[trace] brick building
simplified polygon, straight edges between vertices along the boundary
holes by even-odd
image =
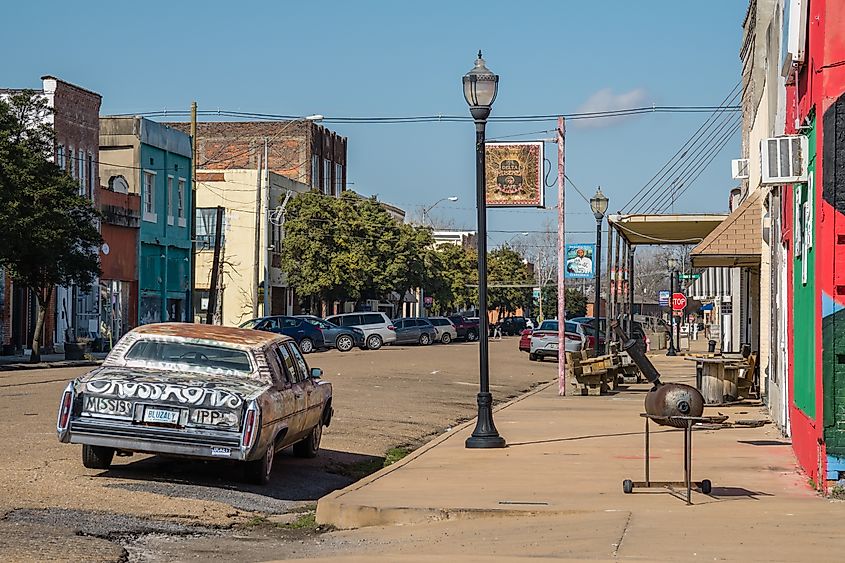
[[[54,157],[57,164],[78,180],[80,193],[94,200],[99,186],[99,172],[98,163],[100,95],[52,76],[42,76],[42,89],[34,92],[43,95],[53,112],[44,119],[53,126],[55,135]],[[42,345],[46,351],[63,344],[69,327],[78,336],[96,335],[99,330],[99,310],[97,282],[91,287],[57,288],[45,322]],[[3,274],[0,301],[0,337],[3,352],[8,353],[28,348],[34,328],[37,308],[35,296],[23,288],[16,288],[10,279]],[[0,97],[24,91],[24,89],[0,89]]]
[[[337,195],[346,189],[347,173],[347,139],[312,121],[300,120],[294,121],[252,122],[209,122],[197,123],[197,170],[254,169],[258,166],[259,157],[263,157],[265,139],[268,146],[269,170],[310,186],[327,195]],[[190,125],[185,123],[169,124],[186,132],[190,132]]]

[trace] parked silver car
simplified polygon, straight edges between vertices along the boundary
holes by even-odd
[[[428,345],[438,340],[439,337],[437,328],[426,318],[416,317],[418,318],[407,318],[395,319],[392,321],[396,331],[397,340],[396,344],[413,344]]]
[[[437,316],[433,317],[428,317],[428,319],[438,330],[440,340],[443,344],[447,344],[458,338],[458,334],[457,329],[451,320],[445,317]]]
[[[533,361],[540,360],[548,355],[559,359],[559,324],[557,320],[546,320],[541,323],[539,328],[532,333],[529,354],[529,359]],[[573,352],[582,350],[585,346],[587,340],[582,325],[569,321],[565,321],[565,337],[564,346],[566,352]]]
[[[369,349],[376,350],[382,347],[383,344],[389,344],[396,341],[396,336],[395,327],[387,316],[387,315],[381,312],[358,312],[354,313],[346,313],[327,317],[325,320],[331,323],[342,327],[357,328],[363,330],[365,346]]]
[[[123,336],[100,367],[70,382],[62,393],[56,429],[60,442],[83,444],[82,459],[85,468],[108,469],[115,453],[141,452],[204,459],[223,459],[244,461],[246,477],[259,485],[269,481],[275,454],[290,445],[300,457],[315,457],[319,449],[323,427],[330,425],[332,414],[332,384],[320,380],[321,369],[310,369],[292,338],[264,331],[184,323],[163,323],[140,326]]]

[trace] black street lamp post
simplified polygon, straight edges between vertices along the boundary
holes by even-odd
[[[590,200],[590,205],[596,220],[596,252],[593,258],[593,262],[595,266],[595,300],[594,304],[595,332],[595,355],[597,356],[601,354],[599,340],[600,332],[601,304],[600,288],[601,280],[601,233],[603,218],[609,203],[608,199],[602,192],[599,186],[596,193]]]
[[[670,278],[669,319],[669,346],[666,356],[676,356],[677,352],[674,341],[674,330],[673,326],[674,318],[674,305],[673,303],[675,291],[675,273],[679,264],[676,259],[672,258],[667,260]]]
[[[463,76],[463,92],[476,126],[476,176],[478,271],[480,381],[480,390],[477,396],[478,412],[476,428],[464,444],[468,448],[500,448],[505,446],[506,442],[498,433],[493,421],[492,408],[492,396],[489,390],[488,333],[487,282],[487,243],[485,179],[485,128],[497,91],[499,77],[487,69],[480,50],[474,68]]]

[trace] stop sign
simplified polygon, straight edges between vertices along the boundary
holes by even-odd
[[[672,299],[672,307],[674,311],[679,311],[684,310],[687,304],[687,300],[686,296],[682,293],[674,293]]]

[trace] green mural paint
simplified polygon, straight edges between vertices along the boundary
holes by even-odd
[[[816,415],[816,299],[814,249],[816,237],[815,220],[815,195],[817,188],[815,179],[816,157],[816,137],[815,118],[810,121],[811,128],[808,135],[809,141],[808,184],[793,184],[794,241],[796,245],[801,245],[800,255],[796,256],[798,249],[793,254],[793,327],[794,387],[793,392],[795,406],[813,420]],[[805,212],[805,206],[808,202],[809,213]]]

